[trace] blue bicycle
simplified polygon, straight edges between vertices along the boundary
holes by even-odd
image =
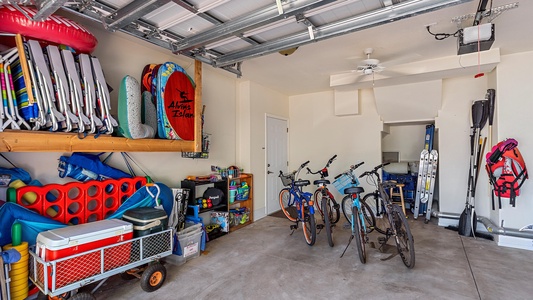
[[[364,162],[350,166],[350,169],[336,177],[334,184],[338,188],[340,193],[346,194],[342,201],[342,205],[343,213],[350,223],[352,232],[348,244],[341,255],[342,257],[353,239],[355,238],[357,248],[360,260],[363,264],[366,263],[366,250],[365,245],[368,241],[368,234],[374,229],[375,217],[370,207],[365,202],[361,201],[359,195],[363,193],[364,189],[358,186],[359,182],[356,175],[354,173],[355,169],[362,165]]]
[[[303,192],[302,187],[310,184],[310,180],[297,180],[299,173],[309,162],[309,160],[300,166],[299,169],[288,174],[284,174],[281,170],[279,176],[285,188],[282,189],[279,194],[279,201],[281,209],[287,218],[296,224],[289,226],[291,227],[291,236],[298,227],[298,223],[302,223],[302,226],[306,243],[310,246],[314,245],[316,238],[316,225],[312,198],[313,194],[309,192]]]

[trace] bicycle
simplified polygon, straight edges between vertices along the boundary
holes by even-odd
[[[336,176],[333,184],[337,189],[340,194],[345,194],[345,187],[354,187],[359,186],[359,181],[354,171],[360,166],[365,163],[363,162],[355,165],[350,166],[350,169]],[[365,217],[367,228],[367,233],[371,233],[374,229],[375,217],[372,211],[372,209],[367,203],[360,199],[358,199],[362,204],[361,205]],[[354,200],[351,195],[346,195],[341,202],[341,207],[343,214],[345,218],[351,226],[352,224],[352,209]],[[359,198],[359,193],[357,196]]]
[[[310,184],[310,180],[297,180],[299,173],[309,162],[309,160],[300,166],[297,170],[285,175],[280,169],[279,176],[285,188],[282,189],[279,194],[279,201],[281,209],[285,215],[290,221],[296,223],[290,226],[292,235],[297,228],[298,230],[298,223],[302,223],[302,226],[306,243],[310,246],[314,245],[316,238],[316,226],[314,214],[314,210],[312,196],[311,192],[303,192],[302,187]]]
[[[360,261],[364,264],[366,263],[366,250],[365,245],[368,241],[368,235],[373,229],[375,218],[370,207],[366,203],[361,201],[359,196],[364,192],[363,188],[358,186],[359,182],[353,171],[365,162],[350,166],[349,170],[337,176],[334,185],[342,194],[346,194],[342,201],[343,213],[348,220],[348,215],[347,211],[350,210],[349,217],[349,221],[351,225],[351,235],[348,243],[341,256],[342,257],[345,253],[352,240],[355,238]],[[348,209],[348,203],[350,206]]]
[[[308,167],[307,172],[314,175],[319,173],[320,179],[313,182],[317,187],[313,195],[314,203],[321,216],[322,216],[323,224],[318,225],[319,230],[325,228],[329,246],[334,247],[332,232],[333,228],[338,221],[340,217],[339,204],[335,201],[334,197],[329,190],[327,186],[331,182],[325,178],[329,177],[328,168],[338,155],[335,155],[330,158],[324,168],[323,168],[313,173]]]
[[[372,209],[372,211],[375,215],[375,229],[386,236],[377,238],[382,248],[392,236],[394,238],[397,249],[406,267],[413,268],[415,264],[415,258],[414,241],[407,220],[400,207],[392,202],[386,191],[395,186],[397,182],[391,181],[382,182],[379,174],[377,171],[390,163],[384,163],[377,166],[372,171],[366,171],[358,177],[361,178],[367,176],[367,181],[378,189],[375,192],[365,195],[362,201],[368,204]],[[372,197],[373,203],[367,203]]]

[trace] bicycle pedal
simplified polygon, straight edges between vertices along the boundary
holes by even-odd
[[[290,229],[294,231],[294,230],[298,229],[298,225],[294,224],[296,225],[290,225]]]
[[[324,228],[324,224],[317,224],[316,227],[317,229],[322,230]]]
[[[387,238],[383,237],[378,237],[378,243],[381,244],[385,244],[387,242]]]

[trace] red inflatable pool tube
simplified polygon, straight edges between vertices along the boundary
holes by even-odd
[[[28,38],[46,41],[51,43],[69,46],[82,53],[90,53],[97,47],[97,39],[85,28],[79,24],[73,21],[63,17],[55,15],[48,17],[45,21],[39,22],[28,19],[24,14],[11,5],[0,5],[0,32],[19,34]],[[23,6],[19,7],[32,18],[38,11],[31,7]]]

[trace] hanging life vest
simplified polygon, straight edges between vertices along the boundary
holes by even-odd
[[[502,141],[492,147],[491,151],[486,154],[486,168],[493,191],[492,198],[492,209],[495,210],[495,205],[494,196],[498,196],[499,207],[501,210],[501,198],[509,198],[511,206],[515,207],[516,196],[520,196],[520,188],[528,177],[526,166],[523,158],[517,147],[519,143],[514,139],[510,138]]]

